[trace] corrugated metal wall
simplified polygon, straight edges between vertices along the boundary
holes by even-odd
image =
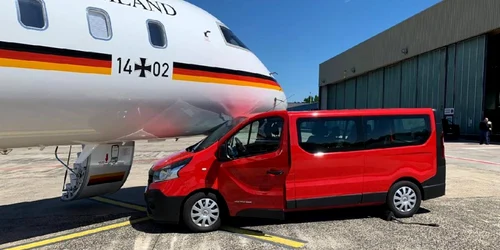
[[[411,59],[403,61],[402,64],[401,90],[401,106],[399,107],[405,108],[416,107],[417,89],[418,63],[418,57],[416,57]]]
[[[379,69],[334,85],[327,85],[327,109],[365,108],[427,107],[437,109],[441,117],[445,108],[455,107],[455,123],[459,124],[462,134],[478,134],[478,124],[482,116],[484,85],[484,74],[486,46],[486,35],[474,38],[428,52],[387,67]]]
[[[484,91],[484,73],[486,40],[485,36],[481,36],[465,41],[456,44],[455,54],[454,81],[454,91],[455,123],[459,123],[462,134],[475,134],[479,133],[478,126],[482,116]]]
[[[336,86],[338,85],[327,85],[328,89],[327,87],[327,109],[336,109],[335,105],[336,95]]]
[[[344,104],[346,109],[354,109],[356,106],[356,79],[349,79],[345,84],[345,104]]]
[[[401,65],[400,63],[386,68],[384,72],[384,77],[383,108],[396,108],[400,107],[401,85]]]
[[[453,44],[447,47],[448,51],[447,54],[447,72],[446,83],[445,104],[446,108],[450,107],[454,107],[455,89],[455,72],[456,46],[457,45]]]
[[[438,115],[444,112],[445,83],[446,69],[446,48],[435,50],[418,56],[418,66],[417,89],[417,98],[416,107],[429,107],[439,110]],[[441,115],[438,119],[442,119]]]
[[[327,100],[328,92],[328,86],[321,86],[320,88],[319,99],[320,103],[319,104],[319,109],[328,109],[328,104]]]
[[[384,72],[384,68],[374,71],[368,73],[369,77],[368,82],[368,97],[367,104],[369,108],[382,108],[383,106],[383,94]]]
[[[341,82],[343,83],[335,84],[337,85],[336,94],[336,109],[344,109],[344,104],[345,104],[344,100],[345,92],[345,82]]]
[[[363,75],[361,76],[356,78],[356,108],[359,109],[368,108],[367,99],[368,101],[368,75]]]

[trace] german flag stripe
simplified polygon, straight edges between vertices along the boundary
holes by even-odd
[[[99,60],[110,61],[112,60],[112,56],[108,54],[97,53],[95,52],[90,52],[74,50],[57,48],[43,46],[23,44],[18,43],[4,42],[0,42],[0,49],[24,52],[31,52],[39,54],[44,54],[66,56],[80,58],[94,59]]]
[[[174,62],[173,73],[173,79],[176,80],[192,81],[197,82],[206,82],[222,84],[257,87],[281,90],[281,88],[275,79],[271,77],[250,72],[214,67],[205,66],[189,64]]]
[[[99,74],[111,75],[112,69],[112,55],[92,52],[79,51],[73,50],[31,45],[6,42],[0,42],[0,66],[7,67],[25,68],[43,70],[50,70],[71,72]]]
[[[89,179],[88,186],[103,184],[109,183],[122,181],[125,175],[125,172],[120,172],[116,173],[107,174],[99,175],[95,175],[90,177]]]

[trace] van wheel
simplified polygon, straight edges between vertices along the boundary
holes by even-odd
[[[207,232],[216,230],[220,227],[221,223],[221,206],[220,206],[216,195],[212,193],[208,193],[198,192],[189,197],[185,202],[183,208],[183,222],[191,231],[196,232]]]
[[[419,210],[421,202],[421,194],[420,190],[417,185],[412,182],[408,181],[401,181],[396,183],[390,188],[389,193],[387,197],[387,204],[389,208],[394,214],[395,217],[400,218],[404,218],[411,217]]]

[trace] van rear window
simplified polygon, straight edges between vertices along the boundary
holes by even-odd
[[[366,117],[364,118],[365,146],[368,149],[406,146],[417,145],[423,144],[430,138],[431,132],[430,117],[427,115],[409,115],[407,116],[388,116]]]

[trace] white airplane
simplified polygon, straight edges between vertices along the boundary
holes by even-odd
[[[0,35],[0,150],[5,153],[20,147],[39,147],[80,144],[84,147],[72,167],[58,159],[70,172],[70,180],[63,189],[62,200],[74,200],[114,192],[121,188],[128,176],[133,160],[135,141],[140,140],[187,136],[207,133],[225,120],[250,113],[287,109],[286,98],[280,86],[266,67],[231,31],[224,23],[202,9],[182,0],[2,0],[0,4],[0,21],[2,28]]]

